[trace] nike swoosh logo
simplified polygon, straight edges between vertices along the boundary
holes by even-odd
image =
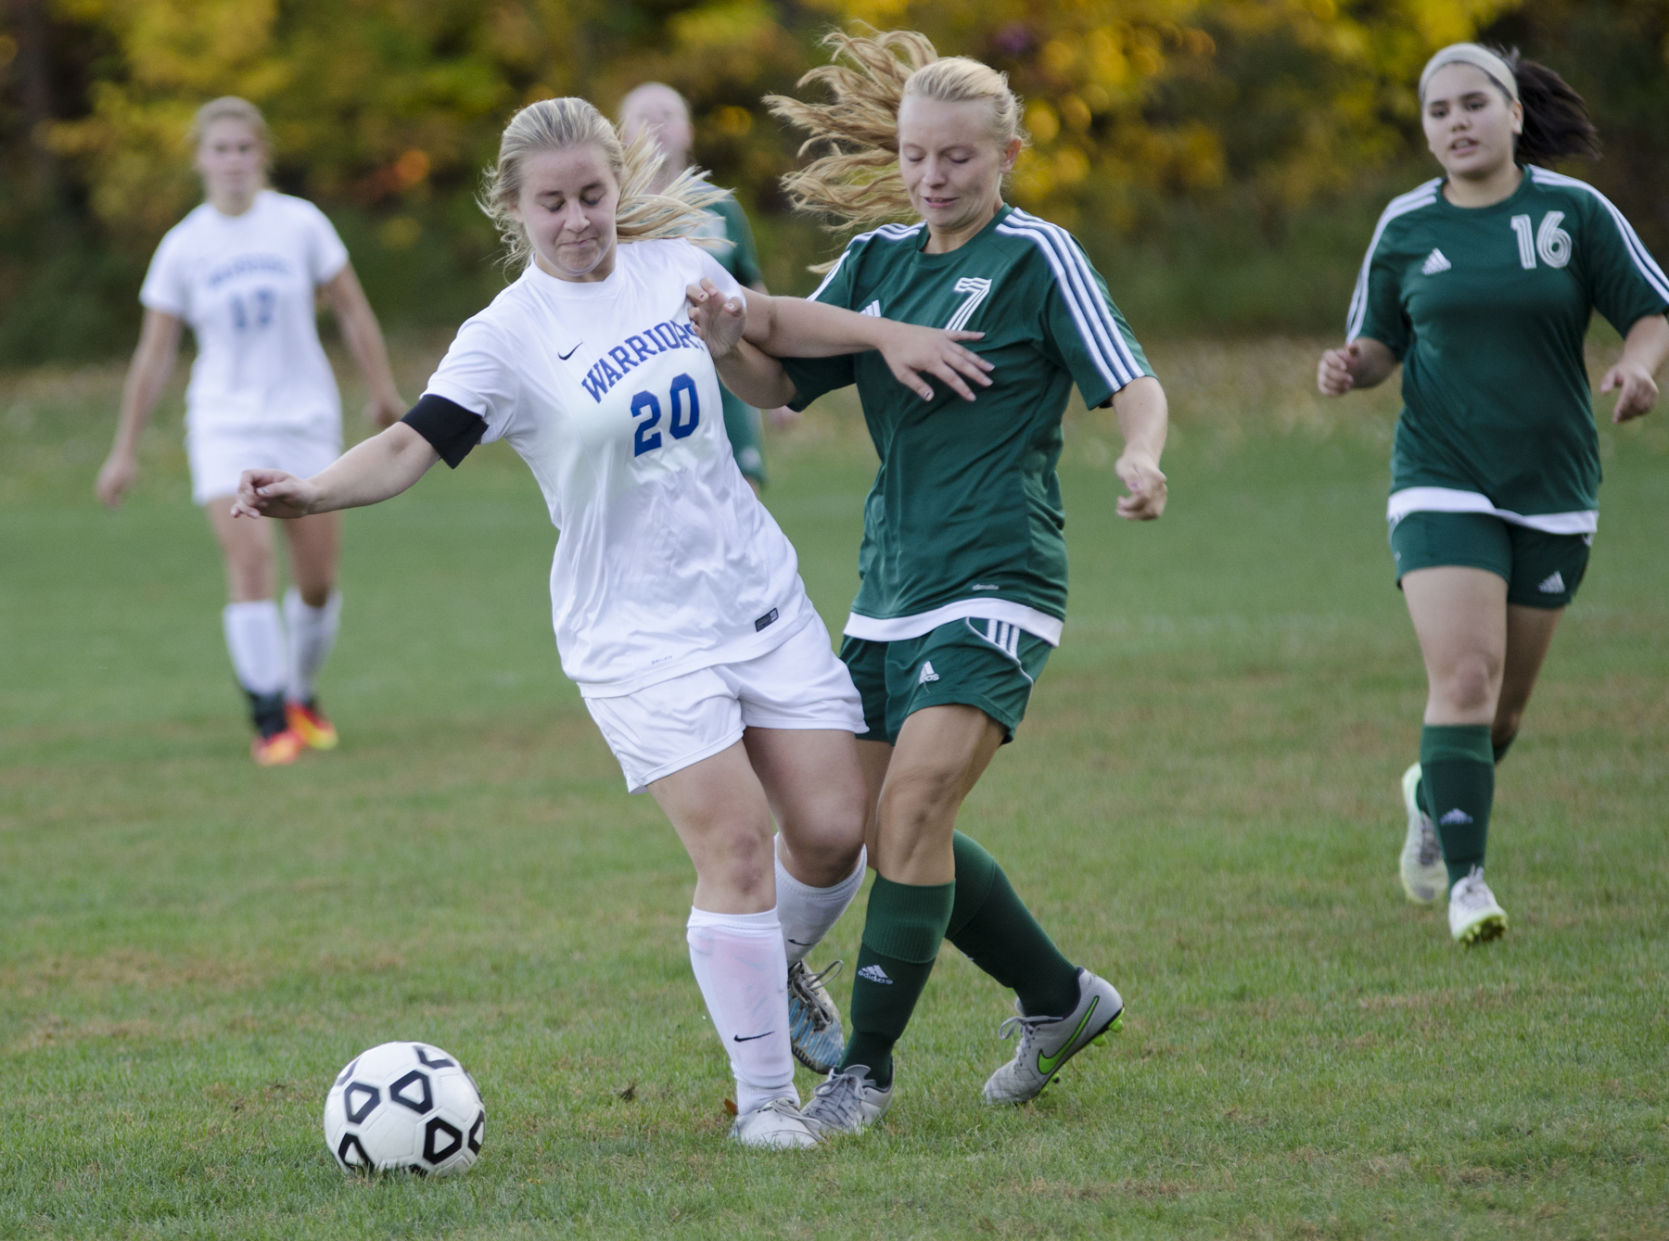
[[[786,938],[787,943],[797,946],[814,946],[804,941],[798,941],[790,938]]]
[[[774,1033],[774,1030],[763,1032],[765,1033],[749,1036],[733,1035],[733,1041],[740,1042],[754,1041],[768,1036]]]
[[[1061,1053],[1051,1058],[1040,1053],[1037,1060],[1038,1071],[1046,1078],[1052,1075],[1064,1060],[1066,1050],[1071,1047],[1089,1023],[1099,1005],[1100,997],[1096,996],[1075,1030],[1066,1042],[1061,1045]]]
[[[559,353],[559,360],[567,361],[574,354],[583,342],[579,342],[566,353]]]

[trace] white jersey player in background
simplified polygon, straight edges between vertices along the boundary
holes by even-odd
[[[697,869],[686,938],[694,973],[736,1079],[738,1116],[730,1134],[748,1146],[805,1147],[818,1140],[799,1112],[790,1042],[787,971],[836,921],[863,879],[864,786],[853,733],[864,727],[856,693],[800,583],[794,550],[742,477],[725,439],[716,369],[688,322],[686,291],[707,279],[731,297],[744,296],[735,279],[693,242],[717,193],[689,169],[658,194],[650,189],[659,158],[646,138],[624,149],[612,125],[588,102],[571,98],[536,102],[511,119],[483,197],[514,262],[529,260],[516,281],[461,329],[418,404],[404,419],[307,481],[271,468],[245,472],[234,513],[294,517],[380,502],[408,488],[440,459],[455,467],[476,442],[506,439],[534,471],[560,535],[551,574],[553,621],[564,672],[575,681],[633,791],[648,790],[667,815]],[[932,374],[966,396],[988,368],[954,342],[958,336],[799,301],[748,294],[748,334],[774,353],[829,354],[880,348],[899,379],[925,395]]]
[[[195,161],[207,198],[162,239],[140,292],[144,313],[140,341],[126,380],[115,441],[95,484],[99,499],[113,509],[137,476],[137,444],[173,368],[184,322],[191,326],[198,350],[186,396],[187,445],[194,502],[205,508],[223,555],[229,591],[222,625],[235,673],[249,698],[256,731],[251,754],[263,766],[292,763],[304,749],[334,747],[336,731],[316,706],[315,679],[335,640],[341,605],[336,583],[341,519],[323,514],[287,526],[292,584],[280,616],[273,542],[268,528],[233,521],[229,508],[242,470],[253,462],[311,474],[341,453],[340,397],[316,328],[316,294],[323,289],[370,392],[367,415],[385,428],[403,413],[379,327],[334,227],[313,204],[266,188],[269,136],[260,112],[245,100],[225,96],[201,107],[194,122]]]

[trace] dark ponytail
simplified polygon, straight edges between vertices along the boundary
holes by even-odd
[[[1536,62],[1521,59],[1517,48],[1499,53],[1514,73],[1523,111],[1523,130],[1517,139],[1516,156],[1521,163],[1539,163],[1564,156],[1579,155],[1596,158],[1600,155],[1600,142],[1597,130],[1589,118],[1583,98],[1553,70]]]

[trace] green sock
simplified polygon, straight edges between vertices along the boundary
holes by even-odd
[[[1501,763],[1516,739],[1516,733],[1502,741],[1491,741],[1493,763],[1497,766]],[[1426,805],[1426,792],[1422,772],[1422,779],[1417,785],[1415,795],[1417,805]]]
[[[955,896],[945,937],[986,973],[1016,993],[1025,1014],[1054,1016],[1070,1013],[1079,1001],[1078,968],[1065,958],[1009,884],[1007,876],[995,859],[974,840],[956,831],[953,840],[955,863]]]
[[[872,1081],[885,1088],[892,1079],[892,1049],[902,1035],[925,986],[944,935],[954,899],[954,884],[920,886],[902,884],[877,876],[870,893],[849,1012],[849,1039],[839,1068],[867,1065]]]
[[[1436,828],[1451,887],[1474,866],[1483,866],[1493,793],[1494,767],[1489,725],[1426,725],[1421,731],[1420,756],[1425,804]]]

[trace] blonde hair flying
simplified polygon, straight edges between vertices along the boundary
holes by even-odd
[[[773,114],[807,134],[798,154],[815,156],[808,165],[782,177],[783,186],[796,209],[837,217],[832,229],[859,228],[909,216],[913,212],[898,167],[897,113],[904,99],[913,97],[948,102],[982,101],[992,105],[992,138],[1004,147],[1015,138],[1027,142],[1020,101],[1001,72],[967,57],[940,57],[928,37],[915,31],[853,33],[835,30],[820,40],[831,52],[831,64],[812,69],[798,81],[799,88],[819,84],[827,88],[830,99],[819,104],[777,94],[764,99]]]
[[[704,171],[686,167],[661,194],[648,189],[662,160],[651,137],[640,134],[631,144],[623,144],[613,124],[590,102],[574,96],[535,102],[517,112],[503,131],[497,162],[485,171],[478,206],[495,223],[505,248],[504,266],[513,270],[524,266],[532,255],[529,240],[515,210],[523,183],[525,159],[542,151],[555,151],[589,143],[600,149],[621,190],[616,215],[616,232],[619,243],[681,237],[702,243],[707,210],[725,196],[725,191],[708,183]]]

